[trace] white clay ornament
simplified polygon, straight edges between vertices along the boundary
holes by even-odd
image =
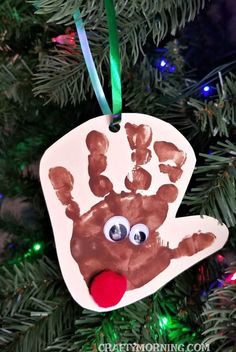
[[[192,147],[182,134],[171,125],[157,118],[141,114],[123,113],[119,131],[115,133],[109,130],[110,115],[102,116],[90,120],[71,131],[51,146],[44,154],[40,166],[40,178],[53,229],[60,266],[66,284],[73,298],[83,307],[95,311],[103,312],[123,307],[139,300],[153,293],[182,272],[223,247],[228,237],[228,231],[225,225],[220,224],[216,219],[206,216],[175,217],[193,172],[196,160]]]

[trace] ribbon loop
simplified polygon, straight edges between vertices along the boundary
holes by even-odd
[[[120,127],[121,118],[121,114],[113,114],[112,116],[112,120],[109,126],[110,131],[115,132],[119,131]]]
[[[113,0],[105,0],[105,5],[108,23],[109,41],[110,71],[112,95],[112,111],[111,111],[103,90],[92,55],[89,45],[86,33],[79,9],[73,15],[81,47],[91,82],[92,85],[99,104],[102,111],[105,115],[112,115],[112,120],[109,128],[113,131],[117,131],[121,120],[122,106],[121,74],[119,47],[114,3]]]
[[[116,20],[114,4],[113,0],[105,0],[105,4],[107,16],[108,24],[109,35],[110,55],[110,71],[112,90],[112,104],[113,114],[121,114],[122,110],[122,104],[121,81],[121,71],[120,64],[119,45],[118,40]]]

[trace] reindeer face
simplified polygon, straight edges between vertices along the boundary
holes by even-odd
[[[165,263],[163,262],[157,265],[157,255],[162,249],[160,240],[156,231],[164,221],[166,217],[168,209],[168,203],[157,196],[143,196],[140,194],[122,192],[120,195],[112,192],[101,202],[97,204],[96,208],[91,210],[75,222],[73,234],[71,242],[71,252],[74,258],[79,265],[82,274],[88,285],[93,277],[97,274],[105,270],[109,270],[120,273],[126,277],[128,289],[138,288],[148,282],[161,271],[160,265],[164,267]],[[175,186],[172,191],[176,191]],[[168,255],[166,260],[170,260]],[[169,250],[166,247],[165,252]]]
[[[104,116],[89,121],[66,135],[46,152],[41,162],[40,175],[54,230],[59,258],[66,282],[74,297],[81,305],[94,310],[110,310],[131,303],[150,294],[186,268],[217,250],[227,239],[227,229],[212,218],[203,219],[197,216],[186,218],[176,219],[175,215],[192,173],[195,161],[193,150],[183,136],[170,125],[150,116],[134,114],[123,114],[121,130],[116,133],[110,132]],[[104,295],[115,295],[120,278],[125,282],[119,297],[104,302]],[[112,284],[106,277],[106,273],[113,274]],[[92,294],[99,286],[99,294]],[[68,228],[73,222],[73,230]],[[66,216],[62,215],[65,207]],[[134,123],[127,122],[134,119]]]

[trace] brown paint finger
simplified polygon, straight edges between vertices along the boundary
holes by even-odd
[[[53,187],[56,190],[62,190],[70,191],[73,189],[74,179],[72,175],[66,168],[59,166],[58,167],[50,168],[49,171],[49,177]]]
[[[176,186],[171,184],[164,184],[166,185],[162,185],[158,190],[156,194],[158,198],[158,199],[168,202],[166,203],[171,203],[175,201],[178,195],[178,190]]]
[[[103,197],[113,189],[113,185],[109,179],[105,176],[101,175],[97,177],[90,178],[89,183],[90,188],[94,195],[98,197]]]
[[[113,188],[111,181],[105,176],[100,173],[104,172],[107,166],[107,159],[105,155],[108,149],[109,143],[108,138],[102,133],[94,130],[87,134],[86,143],[88,148],[91,154],[88,157],[88,173],[90,177],[89,184],[91,191],[95,196],[102,197],[109,193]]]
[[[79,207],[75,201],[74,203],[71,193],[74,183],[74,179],[72,175],[66,168],[59,166],[52,168],[49,169],[49,178],[56,193],[57,197],[59,200],[63,205],[67,205],[66,212],[67,216],[74,220],[79,217],[80,213]]]
[[[131,149],[147,148],[150,144],[152,139],[152,131],[150,126],[142,124],[138,126],[134,124],[128,123],[126,123],[125,126],[126,131],[129,144],[130,144]]]
[[[146,190],[150,187],[152,178],[150,174],[144,169],[140,167],[136,167],[138,168],[133,169],[129,175],[125,177],[125,184],[126,188],[132,191],[135,191],[139,189]]]
[[[57,198],[58,198],[63,205],[67,205],[72,201],[72,197],[71,192],[63,189],[56,191]]]
[[[152,153],[151,155],[151,150],[147,149],[137,149],[131,154],[131,158],[133,162],[134,162],[138,165],[143,165],[149,162],[151,159]]]
[[[173,166],[162,164],[159,165],[160,172],[168,174],[170,181],[175,183],[176,182],[179,180],[183,172],[183,170],[181,168]]]
[[[68,205],[66,209],[66,215],[70,218],[75,221],[75,220],[79,218],[80,212],[79,206],[78,205],[75,201],[71,201]]]
[[[91,154],[95,153],[102,154],[106,154],[109,144],[107,137],[102,133],[94,130],[89,133],[88,134],[86,140],[86,144]]]
[[[158,142],[155,142],[154,145],[154,149],[157,155],[160,162],[164,162],[170,160],[171,160],[175,163],[177,167],[180,167],[185,163],[186,157],[185,153],[181,150],[178,149],[173,143],[162,141]]]
[[[100,175],[106,169],[107,165],[107,159],[105,155],[95,153],[97,154],[90,154],[88,157],[88,172],[90,177],[94,177]]]
[[[208,247],[213,243],[216,237],[213,233],[208,232],[206,233],[195,233],[190,237],[184,238],[179,244],[177,248],[173,249],[173,258],[179,258],[183,256],[191,256]]]

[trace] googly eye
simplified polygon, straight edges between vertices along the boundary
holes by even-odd
[[[147,226],[143,224],[136,224],[130,229],[129,239],[133,244],[138,245],[142,244],[145,240],[146,241],[149,235],[149,230]]]
[[[113,216],[105,223],[103,231],[106,238],[111,241],[114,242],[120,241],[126,238],[129,233],[130,229],[130,225],[128,221],[125,217],[121,216]]]

